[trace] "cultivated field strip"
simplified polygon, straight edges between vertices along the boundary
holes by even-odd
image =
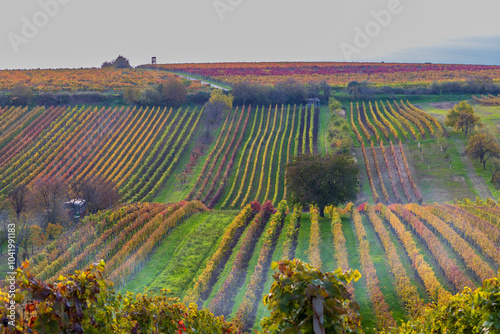
[[[33,124],[36,119],[45,113],[45,107],[36,107],[30,110],[27,108],[21,109],[21,115],[16,119],[11,120],[11,122],[5,120],[1,127],[0,134],[0,147],[3,147],[22,131],[32,124]],[[50,112],[50,110],[47,111]]]
[[[359,214],[354,214],[360,222],[359,226],[365,226],[360,230],[361,238],[357,243],[357,250],[354,256],[359,257],[361,251],[366,262],[364,269],[370,276],[370,283],[366,287],[369,292],[368,296],[374,296],[375,305],[371,300],[367,305],[373,310],[365,310],[366,314],[371,314],[380,328],[394,325],[402,318],[394,318],[390,315],[395,309],[382,301],[384,294],[380,291],[388,291],[386,284],[390,283],[395,294],[390,297],[399,299],[406,307],[406,315],[417,314],[422,311],[422,305],[429,300],[440,300],[451,296],[450,292],[460,291],[465,286],[476,287],[479,283],[475,277],[472,281],[468,276],[476,276],[473,271],[465,266],[463,254],[459,248],[449,248],[448,240],[437,237],[422,222],[415,229],[417,219],[406,215],[400,215],[400,210],[392,205],[392,210],[380,204],[373,208],[368,205],[362,205],[358,208],[351,206],[351,210],[359,210]],[[301,226],[289,215],[281,233],[282,246],[277,247],[273,256],[273,261],[289,257],[283,255],[292,243],[301,228],[307,228],[309,233],[301,233],[302,250],[293,256],[312,262],[318,249],[314,236],[317,232],[313,207],[311,216],[307,216],[308,224]],[[343,227],[339,220],[340,216],[335,209],[333,216],[328,209],[327,213],[331,215],[332,229],[334,243],[329,248],[333,251],[327,255],[336,257],[336,266],[350,268],[348,258],[354,254],[348,254],[344,239]],[[371,247],[381,247],[384,253],[387,270],[384,274],[378,274],[379,265],[373,266],[369,264],[372,253]],[[231,312],[227,311],[228,316],[238,318],[238,310],[246,309],[248,305],[238,306],[243,300],[235,295]],[[376,233],[369,238],[376,237],[380,242],[380,246],[370,243],[369,250],[359,248],[364,242],[366,233]],[[259,317],[269,314],[262,305],[257,305],[257,315],[253,329],[259,329]],[[429,262],[425,261],[423,254],[418,250],[423,247],[430,250],[437,260]],[[432,244],[427,243],[426,238],[419,234],[420,228],[425,234],[433,235]],[[353,293],[357,289],[362,289],[359,281],[349,288]],[[401,245],[396,246],[404,249],[406,254],[397,254],[395,241]],[[376,282],[383,279],[385,288],[376,289]],[[483,242],[493,244],[485,235],[481,234]],[[452,282],[452,289],[448,291],[449,284],[443,285],[439,281]],[[264,286],[269,287],[273,280],[269,276]],[[415,204],[410,205],[421,210],[428,210]],[[335,270],[337,267],[326,267],[322,270]],[[254,251],[254,256],[261,251],[258,246]],[[392,277],[388,280],[385,276],[388,271]],[[474,240],[470,239],[471,246],[476,247]],[[239,291],[246,291],[246,286],[242,286]],[[365,214],[367,219],[359,220]],[[418,291],[420,284],[423,292]],[[366,224],[372,224],[370,230]],[[491,270],[488,275],[495,275]],[[410,260],[410,265],[404,262]],[[249,328],[247,322],[244,328]],[[246,310],[245,315],[251,311]],[[458,261],[461,265],[454,264]],[[467,238],[464,243],[469,242]]]
[[[437,119],[408,102],[386,101],[368,101],[368,105],[364,101],[360,103],[357,101],[355,106],[351,103],[350,113],[351,125],[355,136],[359,143],[363,142],[367,143],[376,140],[376,144],[383,142],[387,144],[391,141],[418,141],[422,139],[434,138],[437,132],[442,132],[447,135],[445,129]]]
[[[35,141],[42,132],[47,131],[46,127],[50,124],[64,112],[65,108],[61,106],[48,108],[37,120],[32,122],[13,138],[9,141],[8,136],[2,144],[2,148],[0,151],[0,168],[14,156],[26,147]]]
[[[209,207],[214,207],[220,198],[235,158],[245,134],[249,120],[251,108],[248,108],[246,112],[244,107],[240,114],[239,119],[234,132],[228,145],[224,150],[224,155],[223,155],[216,173],[212,177],[212,173],[209,173],[212,181],[207,191],[202,200],[205,203],[209,203]]]
[[[353,268],[362,271],[363,278],[349,286],[349,290],[360,304],[365,323],[383,330],[395,326],[408,315],[419,314],[424,303],[450,298],[452,292],[460,291],[466,286],[473,288],[485,279],[494,276],[500,262],[498,255],[498,227],[471,212],[480,208],[487,208],[494,213],[499,207],[497,203],[490,200],[442,205],[394,204],[387,207],[380,203],[372,207],[365,203],[357,207],[351,204],[343,208],[327,207],[325,218],[319,217],[317,208],[311,206],[310,213],[302,213],[299,208],[290,209],[284,201],[275,209],[269,201],[261,205],[257,201],[247,205],[239,212],[217,211],[210,213],[200,201],[168,204],[135,203],[87,217],[84,224],[48,245],[42,252],[32,258],[32,271],[42,278],[53,282],[56,278],[101,259],[106,260],[106,275],[121,288],[132,282],[136,292],[146,288],[148,293],[157,294],[164,287],[169,287],[171,295],[209,307],[215,314],[221,314],[242,324],[248,330],[259,329],[260,318],[269,314],[260,302],[272,283],[271,261],[295,258],[314,263],[324,271]],[[143,268],[157,272],[153,279],[144,279]],[[159,260],[166,248],[172,249],[168,260]],[[200,251],[196,250],[203,241],[211,245]],[[152,261],[160,261],[165,267],[154,268]],[[216,223],[223,217],[224,223]],[[354,237],[354,243],[346,242]]]
[[[289,162],[293,152],[309,154],[313,151],[317,151],[317,144],[314,139],[317,135],[318,127],[316,123],[318,119],[317,110],[312,106],[277,106],[244,108],[240,111],[236,110],[226,118],[218,138],[212,150],[209,154],[198,178],[186,199],[199,199],[210,207],[223,208],[241,208],[253,200],[258,200],[262,202],[269,199],[276,205],[286,195],[285,182],[285,164]]]
[[[2,123],[6,133],[0,133],[2,140],[0,164],[0,176],[3,181],[2,192],[6,194],[19,185],[24,184],[34,185],[38,180],[58,178],[68,183],[80,181],[85,178],[94,178],[98,176],[116,184],[125,202],[151,201],[171,176],[173,171],[198,128],[202,114],[201,110],[178,109],[174,110],[163,107],[148,108],[136,107],[125,107],[104,108],[80,106],[71,108],[61,107],[37,107],[31,110],[24,108],[10,108],[3,111],[0,117],[10,124]]]
[[[481,95],[480,97],[473,95],[472,98],[476,103],[487,106],[496,106],[500,105],[500,95],[495,96],[490,94],[489,96]]]
[[[387,204],[392,203],[402,203],[401,190],[404,195],[404,197],[408,203],[416,202],[423,203],[423,198],[416,184],[413,179],[408,161],[401,140],[398,146],[393,145],[392,141],[389,141],[390,147],[390,151],[384,146],[382,140],[377,148],[372,141],[368,150],[363,142],[361,142],[361,149],[366,170],[369,184],[374,203],[383,202]],[[387,180],[390,185],[390,192],[386,186]]]

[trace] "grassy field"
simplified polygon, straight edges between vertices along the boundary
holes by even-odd
[[[204,267],[209,256],[214,252],[219,240],[223,233],[225,228],[232,220],[237,213],[233,211],[219,211],[215,212],[206,212],[194,215],[179,226],[160,244],[149,262],[134,279],[129,282],[123,287],[121,291],[141,292],[144,288],[150,293],[159,293],[160,289],[169,289],[172,295],[182,297],[187,289],[191,286],[193,279],[199,273],[199,269]]]
[[[418,104],[420,108],[431,114],[437,118],[442,122],[444,122],[447,113],[453,106],[455,104],[466,99],[472,105],[476,114],[481,117],[481,121],[484,127],[481,130],[490,132],[500,143],[500,106],[483,106],[476,103],[472,103],[469,96],[465,96],[462,99],[452,100],[446,102],[426,101]],[[488,187],[494,199],[500,197],[500,190],[495,188],[493,184],[491,184],[491,170],[490,172],[491,165],[484,171],[478,161],[472,161],[474,167],[477,174],[484,180],[484,184]],[[453,139],[462,141],[463,145],[467,147],[467,141],[463,133],[459,133],[453,134],[454,131],[449,127],[448,130],[452,136]]]
[[[450,128],[446,129],[451,136],[446,140],[448,149],[442,150],[435,139],[430,138],[429,130],[425,126],[426,132],[426,138],[418,141],[407,141],[403,140],[405,152],[414,181],[420,190],[425,202],[438,202],[442,203],[464,198],[473,199],[477,196],[484,198],[489,197],[500,198],[500,190],[494,188],[490,181],[492,173],[490,162],[486,171],[484,171],[478,161],[471,161],[464,153],[467,141],[463,134],[456,132]],[[458,100],[443,99],[443,101],[435,97],[409,99],[411,103],[435,117],[443,124],[447,113]],[[491,132],[498,138],[500,137],[500,107],[486,107],[478,105],[474,105],[477,114],[482,118],[485,130]],[[358,197],[358,203],[365,201],[372,203],[373,201],[366,171],[365,164],[361,150],[355,148],[354,152],[357,159],[361,175],[361,191]],[[365,147],[367,142],[358,120],[356,104],[354,102],[354,122],[365,142]],[[367,116],[368,120],[374,124],[373,116],[368,111]],[[372,176],[376,181],[376,171],[372,169]],[[381,169],[385,168],[383,161],[379,161]],[[350,119],[350,108],[348,108],[347,118]],[[401,132],[395,127],[398,131],[399,137],[403,138]],[[371,153],[367,145],[367,154]],[[364,122],[369,132],[373,133]],[[369,110],[369,105],[365,103],[367,109]],[[384,138],[379,131],[380,138]],[[392,177],[398,179],[397,174]],[[377,194],[382,197],[381,193]]]
[[[319,107],[320,116],[319,121],[318,145],[319,152],[322,154],[328,153],[329,149],[326,135],[328,127],[328,123],[330,118],[330,114],[328,105],[323,105]]]
[[[406,144],[406,152],[409,162],[414,168],[413,178],[418,185],[426,202],[446,202],[462,198],[475,198],[476,194],[474,186],[470,181],[457,149],[452,139],[449,140],[450,145],[446,153],[441,150],[434,140],[424,141],[420,143],[420,149],[417,143],[412,143]]]
[[[176,202],[184,200],[191,189],[194,185],[196,178],[199,174],[208,154],[213,148],[215,144],[215,140],[222,129],[217,127],[210,137],[214,138],[206,150],[204,155],[200,157],[197,164],[194,168],[192,173],[189,176],[185,184],[181,184],[175,177],[169,178],[169,179],[153,201],[155,202],[166,203]],[[188,163],[190,157],[190,153],[201,139],[200,136],[202,135],[203,129],[199,127],[193,137],[193,139],[188,146],[186,150],[186,154],[182,155],[181,159],[172,174],[175,176],[181,174]]]

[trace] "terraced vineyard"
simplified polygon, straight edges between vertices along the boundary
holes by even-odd
[[[11,107],[0,109],[0,193],[7,194],[19,184],[33,185],[44,178],[59,178],[70,184],[89,175],[98,175],[116,184],[123,200],[119,208],[91,215],[31,258],[31,270],[41,279],[51,282],[102,259],[106,262],[106,276],[119,290],[155,294],[162,293],[204,306],[217,315],[223,315],[248,331],[260,328],[260,319],[270,314],[261,302],[272,283],[271,261],[299,258],[324,271],[353,268],[362,272],[362,279],[347,286],[360,305],[364,329],[386,330],[421,312],[426,303],[443,301],[467,286],[473,288],[495,275],[500,265],[500,204],[490,200],[464,201],[453,204],[427,204],[415,176],[410,147],[435,141],[445,129],[436,119],[407,102],[369,102],[352,103],[348,117],[359,146],[355,150],[364,169],[373,205],[366,203],[349,204],[342,208],[328,207],[326,218],[320,217],[318,208],[312,205],[306,214],[299,208],[288,207],[285,183],[285,165],[293,156],[318,152],[320,108],[308,106],[247,106],[234,108],[225,114],[208,149],[203,152],[195,150],[206,122],[203,110],[129,107],[112,108],[82,107]],[[188,168],[188,157],[202,157],[191,166],[185,202],[153,203],[160,193],[168,191],[180,172]]]
[[[289,209],[285,200],[275,209],[269,200],[262,205],[257,202],[248,203],[241,211],[209,211],[198,201],[173,204],[133,204],[86,218],[85,224],[48,245],[45,250],[32,259],[32,269],[39,277],[52,282],[58,277],[102,258],[107,262],[107,276],[124,291],[159,293],[160,289],[169,289],[171,295],[206,306],[217,315],[223,315],[243,325],[245,329],[259,328],[260,319],[269,314],[261,302],[263,294],[269,290],[272,281],[270,263],[283,259],[299,258],[326,271],[334,270],[338,267],[359,269],[363,276],[349,288],[361,306],[364,328],[386,329],[395,326],[410,315],[421,313],[423,304],[445,298],[467,286],[476,287],[485,279],[495,276],[500,264],[499,246],[500,234],[499,224],[500,204],[490,200],[473,202],[468,201],[442,205],[392,204],[371,206],[365,203],[357,207],[351,204],[341,209],[329,207],[326,218],[319,217],[317,209],[312,207],[309,214]]]
[[[482,105],[491,106],[496,106],[500,105],[500,97],[498,94],[497,96],[489,94],[488,96],[482,95],[480,97],[474,96],[472,97],[474,102],[476,102]]]
[[[317,136],[319,116],[317,110],[312,107],[289,106],[249,107],[243,108],[241,112],[237,109],[228,114],[213,149],[209,154],[196,182],[188,195],[187,200],[200,200],[211,208],[215,207],[225,209],[241,208],[254,199],[261,201],[269,199],[276,205],[286,194],[284,178],[285,170],[284,166],[294,154],[306,154],[317,152]]]
[[[385,102],[370,101],[367,103],[351,103],[350,113],[349,117],[353,132],[361,148],[365,169],[374,203],[382,202],[387,203],[408,203],[417,202],[422,203],[423,197],[412,176],[411,167],[407,159],[407,154],[404,149],[405,143],[433,139],[440,133],[447,136],[447,132],[437,119],[407,102]]]
[[[151,201],[169,178],[173,177],[172,171],[197,132],[202,114],[199,110],[176,110],[164,108],[143,108],[129,107],[114,108],[80,107],[68,108],[59,106],[47,108],[39,107],[30,110],[23,108],[11,108],[2,111],[2,129],[0,133],[1,156],[0,161],[0,177],[4,183],[1,192],[6,194],[20,184],[33,185],[38,179],[57,177],[68,183],[79,180],[87,175],[99,175],[115,183],[126,202]]]
[[[387,144],[391,141],[398,141],[409,142],[435,138],[437,132],[442,132],[446,135],[447,134],[445,129],[438,120],[427,113],[417,108],[407,101],[403,102],[392,101],[394,103],[379,101],[371,101],[367,104],[364,102],[351,103],[350,111],[349,115],[353,131],[360,145],[364,142],[368,143],[372,141],[376,143],[383,142]]]
[[[175,177],[174,171],[200,133],[203,114],[202,110],[127,107],[115,108],[79,107],[69,108],[59,106],[47,108],[5,108],[0,111],[1,122],[0,137],[0,176],[4,185],[1,191],[6,195],[19,184],[33,185],[39,179],[57,177],[68,183],[80,180],[87,175],[98,175],[116,184],[124,202],[153,201],[169,181]],[[270,199],[276,204],[284,195],[284,166],[294,154],[317,152],[318,115],[314,107],[288,106],[261,107],[253,108],[249,106],[240,110],[236,108],[230,111],[226,118],[219,136],[200,173],[192,176],[198,178],[187,198],[199,200],[210,207],[239,208],[254,199]]]

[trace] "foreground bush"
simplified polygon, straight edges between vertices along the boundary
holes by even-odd
[[[115,333],[239,333],[222,317],[216,317],[206,309],[199,310],[195,304],[186,305],[179,303],[178,299],[161,296],[150,297],[146,295],[128,293],[123,295],[114,292],[112,285],[103,279],[104,262],[98,263],[83,271],[78,271],[66,277],[60,276],[56,284],[48,284],[36,279],[27,269],[27,263],[17,270],[16,279],[19,289],[16,296],[15,316],[7,308],[9,295],[2,292],[0,311],[3,315],[4,326],[15,317],[15,330],[10,325],[0,329],[0,333],[98,333],[102,334]]]
[[[168,298],[164,295],[150,297],[146,295],[129,293],[123,295],[114,292],[113,284],[103,279],[104,265],[102,261],[82,271],[76,271],[66,277],[60,276],[55,284],[48,284],[35,278],[28,270],[28,263],[24,263],[13,278],[18,288],[14,296],[0,290],[0,314],[3,324],[0,328],[0,333],[97,333],[102,334],[121,333],[207,333],[238,334],[242,331],[232,324],[204,309],[199,309],[194,303],[187,306],[175,298]],[[276,271],[270,293],[264,296],[264,303],[271,312],[271,316],[262,320],[263,333],[298,333],[302,334],[329,333],[363,333],[360,323],[359,307],[345,287],[350,281],[359,279],[359,272],[351,270],[344,272],[340,270],[324,273],[301,261],[296,259],[271,264]],[[437,333],[449,334],[500,333],[500,276],[495,278],[485,280],[482,286],[474,291],[467,287],[460,293],[437,305],[429,304],[422,314],[395,328],[390,332],[404,334]]]
[[[461,334],[490,333],[500,333],[500,285],[499,276],[491,279],[484,280],[482,286],[473,291],[466,286],[463,291],[452,297],[448,301],[440,305],[433,305],[427,308],[422,316],[411,320],[401,326],[399,333],[404,334],[434,333]]]
[[[271,312],[271,316],[262,320],[263,329],[271,333],[300,333],[304,334],[313,333],[362,333],[360,325],[359,308],[358,304],[352,300],[351,294],[347,291],[346,286],[351,280],[356,280],[361,277],[360,272],[352,270],[342,273],[341,268],[334,272],[323,273],[317,269],[297,259],[272,263],[272,269],[278,269],[277,273],[273,276],[275,280],[268,295],[264,296],[264,303]]]

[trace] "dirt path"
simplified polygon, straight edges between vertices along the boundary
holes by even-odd
[[[353,149],[353,152],[357,161],[357,163],[360,173],[360,178],[361,182],[360,186],[360,190],[357,195],[356,204],[360,204],[364,202],[368,201],[369,198],[372,198],[372,194],[371,191],[368,186],[368,188],[367,193],[363,191],[363,185],[365,184],[369,184],[368,178],[363,155],[361,147],[357,147]]]
[[[327,145],[328,147],[327,142],[327,131],[325,131],[325,154],[329,153],[328,152]]]
[[[403,160],[401,151],[398,145],[394,145],[395,153],[395,161],[397,161],[397,166],[401,173],[403,180],[403,185],[406,193],[411,196],[411,198],[412,202],[417,203],[418,201],[411,186],[404,162]]]
[[[463,143],[460,139],[454,138],[453,141],[457,148],[459,152],[460,158],[466,170],[468,176],[475,189],[481,198],[482,197],[484,199],[493,197],[490,191],[483,178],[479,176],[476,172],[474,167],[470,161],[465,154],[465,147]]]
[[[202,80],[195,78],[190,77],[178,74],[176,74],[180,77],[182,77],[189,80],[193,81],[197,81],[199,80],[202,84],[206,84],[212,86],[210,87],[220,89],[225,91],[229,91],[229,89],[222,87],[212,83],[206,82]]]
[[[376,147],[375,150],[380,170],[382,175],[382,179],[385,181],[384,185],[390,197],[391,203],[397,203],[400,196],[398,191],[397,186],[394,182],[389,176],[389,171],[386,164],[382,151],[380,147]]]
[[[314,112],[313,121],[314,130],[313,135],[313,150],[314,154],[318,154],[319,152],[318,142],[318,138],[320,134],[320,109],[318,108],[313,107]]]
[[[378,173],[377,166],[374,159],[371,147],[367,145],[366,150],[366,154],[368,159],[367,163],[370,165],[373,181],[379,195],[381,201],[386,204],[391,204],[386,202],[383,194],[382,187],[383,186],[386,191],[388,190],[387,189],[384,184],[382,179],[382,184],[381,182],[381,178]],[[389,194],[389,202],[394,203],[394,200],[391,201],[390,194],[391,193],[387,192]]]
[[[385,166],[388,171],[388,175],[387,175],[391,183],[391,187],[395,196],[396,196],[400,199],[402,203],[407,203],[403,185],[400,180],[397,170],[396,164],[389,146],[384,146],[387,160],[387,165],[384,157],[382,150],[380,150],[380,156],[383,160]],[[391,176],[390,179],[389,175]],[[396,200],[397,203],[397,197]]]

